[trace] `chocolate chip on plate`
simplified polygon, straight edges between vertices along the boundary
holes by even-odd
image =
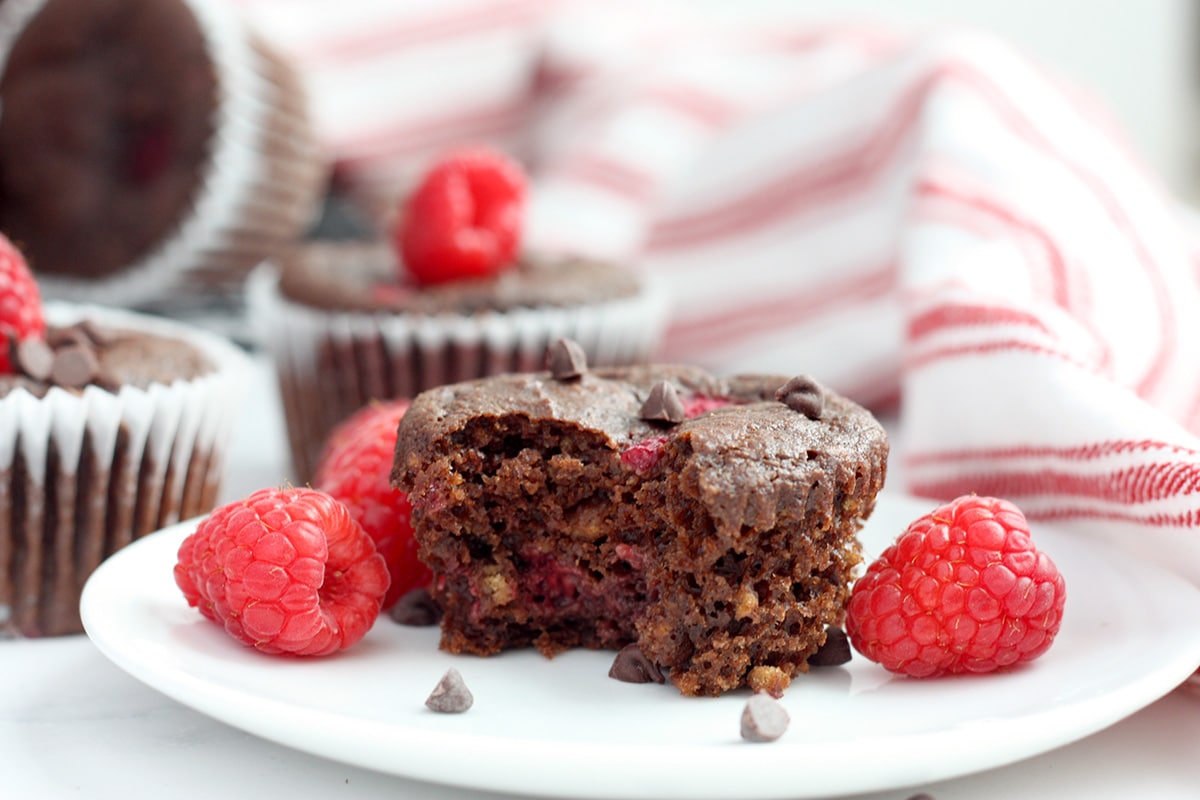
[[[582,347],[575,341],[565,338],[561,338],[548,347],[546,355],[546,365],[554,379],[562,381],[578,379],[587,371],[587,359]]]
[[[665,676],[659,667],[648,659],[636,644],[629,644],[622,648],[617,654],[609,671],[609,677],[625,682],[634,683],[656,683],[661,684],[665,682]]]
[[[826,626],[826,640],[812,656],[808,658],[807,664],[811,667],[837,666],[849,662],[852,657],[851,650],[847,635],[841,628],[834,626]]]
[[[442,614],[442,609],[425,588],[416,588],[406,593],[398,599],[389,611],[390,618],[396,623],[408,626],[425,627],[435,625],[440,621]]]
[[[775,399],[785,404],[793,410],[803,414],[807,417],[814,420],[820,419],[823,413],[824,403],[823,390],[811,377],[804,375],[799,375],[791,379],[776,391]]]
[[[426,700],[425,705],[432,710],[439,713],[461,713],[467,711],[473,704],[473,696],[467,687],[459,671],[454,668],[449,668]]]
[[[652,388],[648,397],[641,407],[639,414],[641,420],[653,422],[666,422],[672,424],[676,424],[685,420],[685,411],[683,405],[673,384],[667,381],[659,381]]]
[[[749,742],[767,742],[774,741],[781,737],[788,727],[790,718],[785,709],[775,699],[764,693],[756,693],[748,701],[743,710],[741,717],[741,737]]]

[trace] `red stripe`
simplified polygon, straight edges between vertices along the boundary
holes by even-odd
[[[496,30],[527,23],[546,10],[546,0],[495,0],[465,8],[459,7],[447,13],[391,20],[373,19],[370,27],[309,43],[302,54],[304,61],[313,63],[330,62],[344,63],[365,60],[403,49],[427,45],[442,40]]]
[[[1146,439],[1136,440],[1110,440],[1090,444],[1067,447],[1021,445],[1002,448],[986,448],[954,450],[910,452],[905,461],[911,466],[966,461],[1047,458],[1086,462],[1112,456],[1133,453],[1167,452],[1200,457],[1200,450],[1185,447],[1176,443]]]
[[[329,147],[339,154],[339,160],[349,164],[406,157],[431,147],[456,145],[472,139],[501,135],[515,131],[522,125],[529,106],[528,97],[508,98],[502,103],[480,107],[441,117],[424,119],[419,122],[408,120],[398,121],[387,127],[357,132],[354,136],[331,142]]]
[[[872,179],[913,126],[928,92],[943,80],[956,79],[977,90],[1016,133],[1061,161],[1096,197],[1132,247],[1152,283],[1159,311],[1161,344],[1137,389],[1144,397],[1157,387],[1174,355],[1176,324],[1160,269],[1112,191],[1102,180],[1058,152],[989,77],[962,62],[941,65],[903,95],[883,126],[860,145],[815,165],[807,163],[799,170],[741,196],[722,206],[660,223],[652,233],[648,246],[651,250],[693,246],[712,239],[739,235],[816,204],[818,191],[826,195],[837,190],[845,194]]]
[[[941,359],[969,356],[991,355],[1001,352],[1024,352],[1053,357],[1090,372],[1095,372],[1095,365],[1083,362],[1074,353],[1045,344],[1015,339],[1005,339],[927,349],[912,355],[906,359],[906,368],[913,369],[927,365],[931,362]]]
[[[909,340],[916,340],[943,329],[955,327],[969,327],[985,325],[1022,325],[1033,328],[1046,335],[1053,335],[1038,316],[1011,307],[970,304],[946,304],[929,309],[910,320],[908,327]]]
[[[693,246],[717,239],[741,235],[829,199],[830,194],[846,195],[877,176],[913,126],[920,112],[924,95],[940,76],[940,70],[930,75],[903,94],[883,125],[854,148],[814,161],[806,157],[801,168],[764,184],[718,207],[663,221],[654,227],[647,245],[648,250],[664,250]]]
[[[652,176],[637,170],[625,163],[594,153],[572,154],[570,159],[553,168],[554,177],[564,177],[611,192],[637,204],[644,204],[653,199],[658,185],[657,180]]]
[[[1094,474],[1079,474],[1050,469],[1015,472],[968,474],[961,472],[945,479],[920,481],[923,487],[960,493],[969,491],[984,495],[1031,498],[1055,496],[1098,499],[1131,505],[1149,503],[1183,495],[1192,495],[1200,491],[1200,462],[1158,462]]]
[[[697,122],[710,127],[717,128],[724,126],[740,114],[740,110],[736,105],[717,95],[684,85],[664,85],[651,86],[642,96],[645,100],[691,118]]]
[[[798,288],[787,294],[773,293],[769,299],[724,308],[714,313],[678,320],[670,325],[666,334],[667,345],[673,348],[698,348],[729,340],[734,340],[796,323],[811,324],[811,317],[828,314],[833,309],[886,295],[893,290],[895,278],[895,263],[890,263],[869,273],[856,273],[842,281]]]
[[[1200,525],[1200,511],[1194,509],[1189,511],[1171,514],[1158,513],[1146,514],[1137,514],[1131,511],[1107,510],[1098,509],[1093,506],[1063,507],[1026,513],[1027,518],[1034,521],[1051,522],[1075,519],[1082,519],[1112,522],[1131,523],[1160,528],[1194,528]]]
[[[1054,239],[1040,225],[1029,219],[1023,218],[1010,207],[1004,207],[995,201],[978,194],[972,194],[952,187],[945,183],[926,178],[917,183],[915,190],[918,195],[934,196],[961,204],[1018,230],[1036,240],[1046,253],[1051,271],[1054,303],[1063,308],[1069,308],[1068,283],[1068,273],[1066,261]]]
[[[1023,508],[1026,517],[1032,522],[1055,522],[1084,520],[1125,523],[1160,528],[1194,528],[1200,525],[1200,509],[1171,513],[1152,512],[1148,513],[1138,513],[1130,509],[1098,509],[1093,502],[1080,505],[1061,504],[1051,508],[1039,509],[1027,507]],[[963,488],[967,485],[948,482],[909,482],[909,489],[913,494],[938,500],[944,500],[972,492],[983,494],[979,489]],[[1005,496],[1019,503],[1023,500],[1015,494],[1002,492],[1000,496]]]
[[[1110,219],[1129,243],[1135,255],[1143,267],[1154,291],[1160,325],[1160,347],[1138,385],[1139,396],[1150,396],[1157,388],[1175,354],[1177,329],[1174,310],[1161,269],[1113,189],[1083,164],[1078,163],[1055,148],[1018,106],[987,76],[968,66],[958,71],[956,76],[982,92],[997,111],[1005,114],[1015,131],[1059,160],[1087,187],[1105,210]]]
[[[1069,274],[1073,279],[1069,289],[1061,288],[1062,293],[1070,296],[1069,310],[1075,322],[1090,334],[1092,346],[1096,349],[1094,367],[1095,372],[1107,374],[1112,362],[1112,352],[1108,334],[1098,329],[1092,321],[1091,313],[1090,287],[1087,274],[1069,270],[1052,239],[1039,228],[1037,240],[1038,253],[1046,258],[1040,258],[1031,252],[1024,251],[1022,259],[1030,280],[1038,285],[1039,294],[1054,295],[1053,284],[1064,285]],[[1012,227],[1006,220],[990,213],[979,214],[980,208],[973,204],[960,202],[954,197],[936,191],[924,194],[931,201],[920,203],[915,212],[924,220],[935,220],[943,224],[972,231],[986,237],[997,236],[999,232],[985,225]],[[1038,328],[1047,335],[1058,338],[1044,323],[1039,316],[1013,308],[1001,309],[997,307],[997,314],[1025,315],[1028,325]],[[940,286],[921,293],[925,297],[934,297],[943,293],[949,286]],[[1029,230],[1018,230],[1022,237],[1012,241],[1019,246],[1032,238]],[[996,322],[1018,323],[1022,320],[997,318]],[[1044,280],[1047,275],[1057,275],[1062,278],[1052,277],[1050,283]],[[1059,269],[1052,268],[1051,257],[1057,262]],[[961,287],[970,291],[970,285],[963,281]],[[955,215],[947,213],[952,210],[966,212]]]
[[[770,31],[764,36],[757,37],[753,44],[766,49],[798,53],[830,46],[853,46],[868,55],[881,55],[898,48],[905,40],[893,30],[856,23],[847,25],[834,24],[814,28],[813,24],[807,22],[800,30]]]
[[[1046,249],[1026,235],[1016,235],[1012,229],[994,218],[980,214],[977,209],[928,195],[920,202],[913,205],[908,221],[915,226],[925,223],[934,224],[973,234],[981,239],[993,239],[1002,237],[1018,251],[1017,257],[1029,280],[1034,294],[1040,297],[1050,297],[1053,293]],[[964,277],[958,282],[963,289],[972,290],[970,282]],[[927,296],[939,295],[940,291],[936,289],[922,293]],[[1086,276],[1081,276],[1080,283],[1086,283]]]

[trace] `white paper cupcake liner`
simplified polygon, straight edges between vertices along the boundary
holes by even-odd
[[[631,297],[570,307],[542,307],[476,314],[413,314],[323,311],[292,302],[279,295],[277,269],[268,263],[253,272],[247,285],[249,314],[257,326],[257,340],[271,356],[278,373],[297,482],[310,480],[325,439],[332,427],[372,400],[407,397],[436,386],[508,372],[542,370],[546,348],[561,336],[578,341],[593,367],[648,362],[658,348],[667,318],[667,294],[657,282],[646,282],[639,293]]]
[[[92,279],[38,274],[43,296],[62,300],[131,307],[171,307],[174,302],[196,303],[199,296],[240,299],[243,279],[253,267],[299,237],[317,215],[329,172],[313,128],[304,91],[294,70],[253,33],[231,5],[207,0],[183,0],[197,19],[217,71],[217,106],[210,154],[191,210],[173,234],[137,261],[113,275]],[[48,0],[10,0],[0,5],[0,70],[16,37]]]
[[[56,635],[81,631],[78,612],[79,594],[87,578],[103,559],[132,541],[162,527],[212,509],[224,470],[224,457],[249,363],[239,349],[219,338],[163,320],[101,308],[47,304],[47,320],[53,325],[68,325],[80,319],[92,319],[107,327],[143,331],[182,340],[204,352],[215,370],[195,378],[141,387],[124,386],[114,393],[92,385],[77,393],[53,386],[41,399],[21,387],[0,398],[0,633],[24,636]]]

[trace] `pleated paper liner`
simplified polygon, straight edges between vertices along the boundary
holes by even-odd
[[[283,298],[277,290],[277,269],[268,263],[253,273],[248,284],[248,306],[262,345],[270,353],[277,371],[297,483],[310,481],[326,437],[335,425],[372,400],[411,397],[427,388],[506,372],[542,370],[546,348],[561,336],[577,340],[594,367],[647,362],[658,346],[666,320],[666,294],[658,285],[646,282],[638,294],[625,298],[565,307],[538,307],[474,314],[406,314],[317,310]]]
[[[90,385],[79,393],[53,386],[41,399],[21,387],[0,398],[0,633],[21,636],[47,636],[81,632],[78,607],[82,585],[102,560],[134,540],[170,524],[211,510],[217,500],[238,396],[247,374],[246,360],[241,351],[217,337],[146,316],[104,309],[53,305],[47,309],[52,324],[65,325],[87,317],[107,327],[143,331],[182,340],[206,354],[214,366],[213,372],[141,388],[127,385],[114,392]]]
[[[167,311],[178,297],[192,303],[197,294],[232,302],[241,301],[244,278],[254,266],[297,239],[316,218],[327,183],[329,169],[316,138],[303,85],[291,64],[253,33],[229,4],[199,0],[182,0],[194,14],[206,39],[217,75],[218,91],[209,154],[189,213],[180,220],[175,232],[129,266],[105,278],[85,279],[45,273],[38,276],[46,298]],[[48,0],[26,1],[15,19],[30,18]]]

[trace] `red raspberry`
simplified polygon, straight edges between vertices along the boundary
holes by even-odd
[[[0,233],[0,374],[15,372],[10,356],[10,339],[22,340],[44,338],[46,329],[39,289],[24,257],[8,238]]]
[[[432,284],[467,278],[480,278],[495,275],[512,264],[520,242],[526,188],[524,174],[517,164],[499,153],[484,149],[469,149],[450,154],[435,165],[410,197],[393,233],[398,248],[408,271],[418,283]]]
[[[270,654],[326,655],[350,646],[365,635],[378,616],[388,584],[387,568],[366,534],[338,501],[321,491],[302,489],[264,489],[215,510],[181,545],[173,575],[189,604],[211,619],[223,624],[227,632],[239,641]]]
[[[334,429],[329,438],[317,466],[314,485],[342,502],[371,538],[384,558],[391,577],[391,586],[384,600],[384,608],[388,608],[411,589],[428,586],[431,578],[430,570],[417,558],[417,548],[410,523],[411,508],[407,495],[391,486],[390,475],[397,438],[397,425],[410,404],[405,399],[368,405]]]
[[[1034,659],[1049,648],[1060,627],[1065,599],[1065,583],[1052,560],[1034,546],[1026,519],[1017,507],[1006,500],[965,495],[914,521],[855,583],[848,608],[846,630],[856,650],[889,670],[920,678],[948,673],[987,672]]]
[[[661,458],[663,448],[668,440],[667,436],[652,436],[637,442],[624,449],[620,455],[620,461],[639,475],[646,475],[657,465]]]

